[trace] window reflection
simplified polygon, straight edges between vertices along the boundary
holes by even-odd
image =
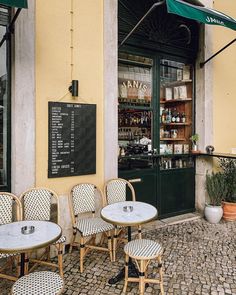
[[[7,186],[7,100],[8,96],[7,87],[8,83],[7,68],[7,47],[5,41],[0,48],[0,186]],[[6,9],[0,8],[0,39],[1,41],[6,31],[6,26],[8,17]]]

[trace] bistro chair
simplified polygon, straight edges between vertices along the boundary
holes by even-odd
[[[57,295],[62,294],[64,287],[64,283],[62,278],[57,274],[53,272],[45,271],[42,271],[38,272],[34,272],[29,274],[22,277],[14,283],[11,290],[11,294],[14,295]]]
[[[52,209],[53,204],[56,204],[57,210],[57,218],[56,222],[58,223],[60,219],[59,216],[59,202],[57,194],[53,191],[47,188],[32,188],[21,194],[20,199],[22,204],[23,210],[23,220],[36,220],[51,221]],[[65,236],[61,236],[57,241],[51,244],[57,248],[58,264],[50,262],[50,246],[47,247],[39,259],[30,258],[30,262],[36,264],[29,270],[31,271],[39,264],[54,267],[58,267],[60,275],[63,279],[63,259],[62,255],[63,251],[63,246],[66,240]]]
[[[161,258],[163,251],[162,246],[158,243],[154,241],[145,239],[137,239],[127,243],[124,248],[125,256],[125,281],[123,291],[125,293],[127,288],[128,282],[139,282],[139,287],[140,295],[144,295],[145,285],[147,283],[160,284],[160,290],[162,295],[164,295],[163,280],[162,266],[162,262]],[[152,259],[156,259],[158,263],[159,279],[147,278],[147,271],[149,263]],[[137,266],[139,273],[139,277],[129,277],[128,270],[128,266],[130,258],[134,260]]]
[[[1,192],[0,195],[0,225],[1,225],[21,220],[21,216],[22,210],[20,201],[17,196],[13,194],[5,192]],[[17,270],[18,274],[16,275],[19,275],[19,258],[20,254],[0,253],[0,261],[1,259],[5,259],[7,260],[5,264],[2,264],[4,265],[0,267],[0,278],[3,278],[15,281],[17,280],[17,277],[15,277],[1,272],[4,271],[7,267],[9,270],[9,267],[13,262],[12,258],[16,257],[18,262],[17,265]]]
[[[111,179],[106,182],[104,186],[104,190],[105,200],[107,205],[118,202],[122,202],[127,201],[127,197],[129,194],[129,196],[132,201],[136,201],[135,191],[131,183],[128,181],[124,179],[120,178],[114,178],[116,179]],[[113,261],[117,260],[116,259],[116,251],[118,244],[116,243],[123,241],[127,242],[127,240],[123,238],[122,237],[124,233],[124,227],[115,225],[114,227],[113,246]],[[141,238],[141,226],[138,226],[138,237]]]
[[[111,235],[111,231],[114,228],[112,224],[106,222],[100,217],[98,217],[99,210],[96,207],[96,201],[103,201],[102,194],[101,190],[93,184],[87,183],[82,183],[74,186],[71,190],[69,198],[69,203],[72,221],[73,230],[73,234],[70,246],[70,254],[73,246],[80,246],[80,272],[83,273],[83,263],[85,255],[87,254],[89,250],[94,249],[105,251],[109,251],[111,262],[112,260],[112,252]],[[106,236],[108,240],[108,247],[97,246],[95,243],[96,235],[102,233],[102,237],[101,242]],[[77,233],[79,236],[79,244],[75,241]]]

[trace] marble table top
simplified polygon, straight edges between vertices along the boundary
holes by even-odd
[[[59,239],[62,233],[61,227],[55,223],[46,221],[18,221],[20,222],[15,222],[7,224],[0,225],[0,253],[20,253],[44,247],[54,242]],[[35,230],[32,234],[23,234],[20,229],[25,226],[34,226]]]
[[[119,202],[108,205],[104,207],[101,211],[101,217],[106,221],[113,224],[118,225],[127,226],[138,225],[149,222],[157,217],[157,209],[153,206],[149,204],[143,202],[133,201],[127,201],[123,202]],[[133,210],[134,211],[128,212],[126,212],[124,207],[126,207],[127,205],[127,207],[132,206]]]

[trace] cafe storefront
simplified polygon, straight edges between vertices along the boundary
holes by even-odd
[[[136,30],[121,44],[133,28],[156,1],[92,1],[59,1],[53,0],[45,6],[45,1],[28,1],[28,9],[23,9],[16,22],[12,46],[11,67],[11,94],[8,98],[11,103],[11,125],[7,133],[11,137],[8,141],[10,156],[8,164],[11,169],[11,186],[4,188],[18,194],[32,186],[44,186],[55,190],[60,196],[61,208],[67,208],[67,197],[71,187],[80,182],[96,183],[101,188],[107,179],[119,176],[131,180],[137,192],[137,199],[148,202],[156,206],[161,217],[170,216],[203,208],[205,201],[204,183],[206,170],[212,165],[191,153],[190,136],[195,133],[200,135],[199,149],[204,152],[206,145],[217,143],[224,131],[213,137],[213,131],[220,116],[216,111],[222,108],[219,103],[214,110],[213,98],[218,102],[214,81],[223,75],[221,70],[213,72],[213,61],[201,68],[200,64],[218,50],[214,45],[218,39],[212,32],[212,26],[206,26],[195,20],[169,13],[164,3],[152,10]],[[50,103],[57,104],[67,103],[96,105],[97,116],[95,121],[96,147],[95,166],[92,174],[49,177],[49,110]],[[68,89],[74,80],[78,81],[78,97],[73,97]],[[69,229],[69,213],[66,209],[62,211],[63,228]],[[213,5],[213,1],[202,1],[206,6]],[[217,31],[225,29],[217,25]],[[230,97],[234,96],[230,89]],[[234,106],[233,98],[230,103]]]
[[[118,7],[119,40],[118,59],[118,103],[118,138],[119,146],[118,175],[131,181],[136,190],[138,200],[149,202],[158,208],[160,217],[165,217],[195,211],[195,181],[199,150],[194,151],[190,138],[196,133],[201,94],[198,86],[205,83],[201,77],[202,68],[208,61],[201,63],[200,53],[203,48],[202,38],[203,34],[201,23],[222,25],[235,30],[235,20],[207,8],[200,1],[127,1],[121,0]],[[218,20],[217,15],[226,18]]]

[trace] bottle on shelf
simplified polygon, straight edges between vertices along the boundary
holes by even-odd
[[[171,110],[169,109],[170,110],[166,109],[166,123],[171,123],[172,116],[171,115]]]
[[[120,154],[121,156],[125,156],[125,148],[123,147],[121,147],[121,151]]]
[[[180,115],[178,111],[175,118],[175,122],[177,123],[180,123]]]
[[[166,123],[166,115],[165,108],[162,112],[161,122],[164,123]]]
[[[181,123],[186,123],[186,116],[184,112],[183,112],[181,116]]]
[[[175,123],[176,122],[177,110],[175,107],[174,110],[172,112],[172,123]]]

